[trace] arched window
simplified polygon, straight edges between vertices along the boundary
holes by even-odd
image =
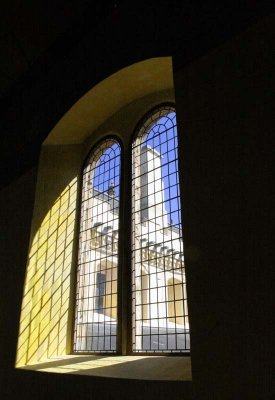
[[[134,352],[178,352],[185,352],[190,349],[189,328],[183,250],[181,207],[178,168],[178,147],[176,117],[175,108],[168,106],[162,106],[152,111],[142,124],[132,145],[133,168],[132,195],[132,254],[132,344]]]
[[[83,172],[77,284],[76,313],[74,343],[74,352],[117,352],[125,346],[130,353],[187,353],[190,348],[188,315],[183,252],[182,225],[178,168],[178,151],[176,117],[175,109],[170,106],[160,106],[152,111],[141,123],[132,145],[132,196],[129,196],[130,188],[126,188],[123,206],[129,207],[131,200],[132,220],[124,221],[128,227],[132,226],[131,253],[132,266],[126,264],[130,258],[125,257],[123,270],[132,268],[131,275],[121,273],[118,239],[119,235],[120,164],[120,145],[113,139],[108,139],[100,143],[92,153],[85,165]],[[127,314],[131,321],[127,326],[128,332],[123,335],[118,334],[122,329],[122,320],[119,316]],[[118,291],[128,287],[132,304],[130,306],[121,301],[123,294]],[[128,341],[123,347],[121,341]],[[122,280],[118,286],[118,276]],[[130,276],[132,281],[125,282]],[[129,240],[123,233],[124,240]]]
[[[188,319],[184,267],[182,255],[182,240],[179,236],[181,218],[174,194],[177,162],[167,152],[177,148],[175,109],[171,106],[174,101],[173,79],[171,58],[157,58],[138,63],[124,69],[107,78],[83,96],[57,124],[43,145],[39,170],[26,277],[22,304],[16,361],[16,367],[41,370],[40,361],[55,360],[55,372],[70,371],[74,373],[97,374],[99,357],[105,367],[100,369],[101,376],[116,374],[119,368],[109,369],[109,365],[125,363],[118,374],[123,378],[154,379],[191,379],[190,357],[140,358],[139,363],[128,363],[136,360],[137,355],[165,354],[173,352],[187,354],[189,347]],[[157,144],[158,133],[163,131],[168,135]],[[147,141],[152,150],[141,154]],[[161,238],[153,235],[158,223]],[[106,92],[112,92],[115,96],[106,96]],[[92,355],[82,358],[82,353]],[[158,151],[163,157],[155,157]],[[156,220],[152,224],[152,212]],[[72,359],[78,364],[72,366]]]
[[[74,339],[74,352],[117,352],[117,280],[118,258],[119,214],[120,180],[120,156],[121,150],[119,144],[114,139],[107,139],[102,142],[92,153],[85,165],[83,173],[79,242],[77,282],[76,313]]]

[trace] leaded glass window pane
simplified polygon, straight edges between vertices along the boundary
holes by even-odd
[[[117,352],[117,300],[118,296],[117,289],[119,222],[120,172],[120,160],[121,150],[119,145],[114,139],[108,139],[99,145],[92,154],[84,168],[83,174],[79,243],[77,282],[76,310],[74,340],[74,352]]]
[[[160,107],[147,118],[140,130],[132,146],[133,167],[132,194],[132,344],[134,352],[186,352],[190,350],[189,326],[183,248],[181,206],[179,187],[178,164],[178,151],[176,113],[172,107]]]

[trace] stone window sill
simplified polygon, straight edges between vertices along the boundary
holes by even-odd
[[[36,364],[20,367],[20,369],[37,371],[41,372],[73,374],[125,379],[172,381],[192,381],[191,368],[191,357],[165,356],[113,356],[79,355],[68,355],[61,357],[48,359]]]

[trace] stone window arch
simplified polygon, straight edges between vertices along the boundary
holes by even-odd
[[[89,159],[90,149],[94,149],[105,141],[115,137],[122,147],[122,184],[123,224],[120,232],[124,232],[124,241],[120,249],[122,273],[131,271],[131,208],[128,214],[131,195],[131,154],[132,138],[139,121],[144,120],[144,116],[153,107],[174,102],[172,64],[170,56],[143,61],[125,68],[102,81],[90,90],[80,99],[73,106],[54,127],[43,144],[41,152],[36,194],[30,239],[30,243],[23,296],[16,359],[16,368],[41,369],[38,364],[43,361],[57,372],[67,369],[80,374],[85,365],[78,366],[82,359],[92,376],[98,373],[96,366],[98,355],[89,354],[89,359],[83,358],[80,351],[75,358],[73,346],[75,323],[76,273],[78,258],[79,205],[81,201],[82,172],[84,160]],[[142,371],[133,364],[131,369],[120,376],[149,377],[153,379],[178,379],[179,373],[178,364],[191,378],[190,357],[185,357],[161,358],[150,357],[150,364],[145,359]],[[131,344],[131,349],[125,347],[125,331],[128,335],[132,325],[127,326],[132,309],[131,297],[122,301],[118,297],[118,310],[124,310],[125,304],[129,304],[130,312],[120,313],[118,336],[121,348],[117,348],[117,355],[133,355],[131,339],[126,342]],[[105,364],[127,362],[128,358],[102,355]],[[172,375],[163,374],[158,368],[151,367],[157,363],[166,366],[173,364]],[[150,309],[144,293],[144,315],[149,315]],[[143,283],[148,299],[150,282],[146,277]],[[91,239],[99,241],[98,233],[91,230]],[[67,368],[72,357],[76,361],[77,366]],[[95,271],[104,275],[103,266]],[[136,360],[136,355],[130,357],[131,361]],[[105,367],[99,372],[105,374]],[[123,210],[128,203],[128,211]],[[131,277],[126,281],[131,282]]]

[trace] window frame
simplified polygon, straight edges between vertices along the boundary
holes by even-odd
[[[124,154],[124,144],[120,137],[114,134],[107,134],[95,142],[87,152],[78,174],[80,183],[78,193],[76,223],[75,248],[74,277],[74,284],[72,296],[73,296],[72,306],[73,310],[72,313],[70,346],[71,348],[70,354],[77,355],[105,355],[109,357],[114,356],[118,356],[122,354],[121,349],[121,345],[122,341],[121,336],[121,325],[120,321],[122,312],[121,301],[121,297],[120,293],[122,292],[121,285],[122,279],[121,274],[122,272],[120,266],[124,263],[121,261],[123,256],[122,249],[122,241],[118,239],[118,253],[117,276],[117,293],[118,291],[117,300],[117,351],[112,353],[111,352],[79,351],[74,351],[74,336],[76,319],[77,285],[78,264],[81,216],[82,191],[83,189],[83,172],[89,161],[100,146],[109,140],[114,140],[119,144],[121,152],[120,153],[120,183],[119,218],[118,217],[119,231],[119,239],[122,231],[122,220],[121,216],[123,212],[122,200],[124,189],[123,182],[124,170],[123,166]]]
[[[141,131],[150,117],[162,107],[171,107],[175,111],[177,116],[176,106],[174,102],[168,101],[166,102],[161,102],[147,109],[138,120],[134,128],[127,146],[117,134],[110,134],[102,135],[100,139],[94,143],[88,151],[80,170],[80,179],[78,205],[76,245],[79,246],[80,221],[81,217],[81,208],[83,181],[83,171],[92,155],[102,143],[111,139],[115,140],[119,145],[121,150],[120,159],[120,189],[119,212],[119,234],[118,249],[117,284],[118,295],[117,296],[117,351],[113,353],[101,351],[75,352],[73,348],[74,341],[77,282],[78,258],[78,246],[76,253],[75,279],[71,344],[71,354],[84,355],[93,355],[122,356],[147,356],[178,357],[190,357],[191,349],[181,352],[133,352],[132,322],[133,324],[132,311],[132,293],[131,289],[132,279],[132,245],[131,241],[132,235],[132,149],[133,144],[140,134]],[[181,223],[183,228],[182,197],[182,192],[180,163],[178,163],[179,187],[179,197],[181,201]],[[188,291],[186,282],[186,291]]]

